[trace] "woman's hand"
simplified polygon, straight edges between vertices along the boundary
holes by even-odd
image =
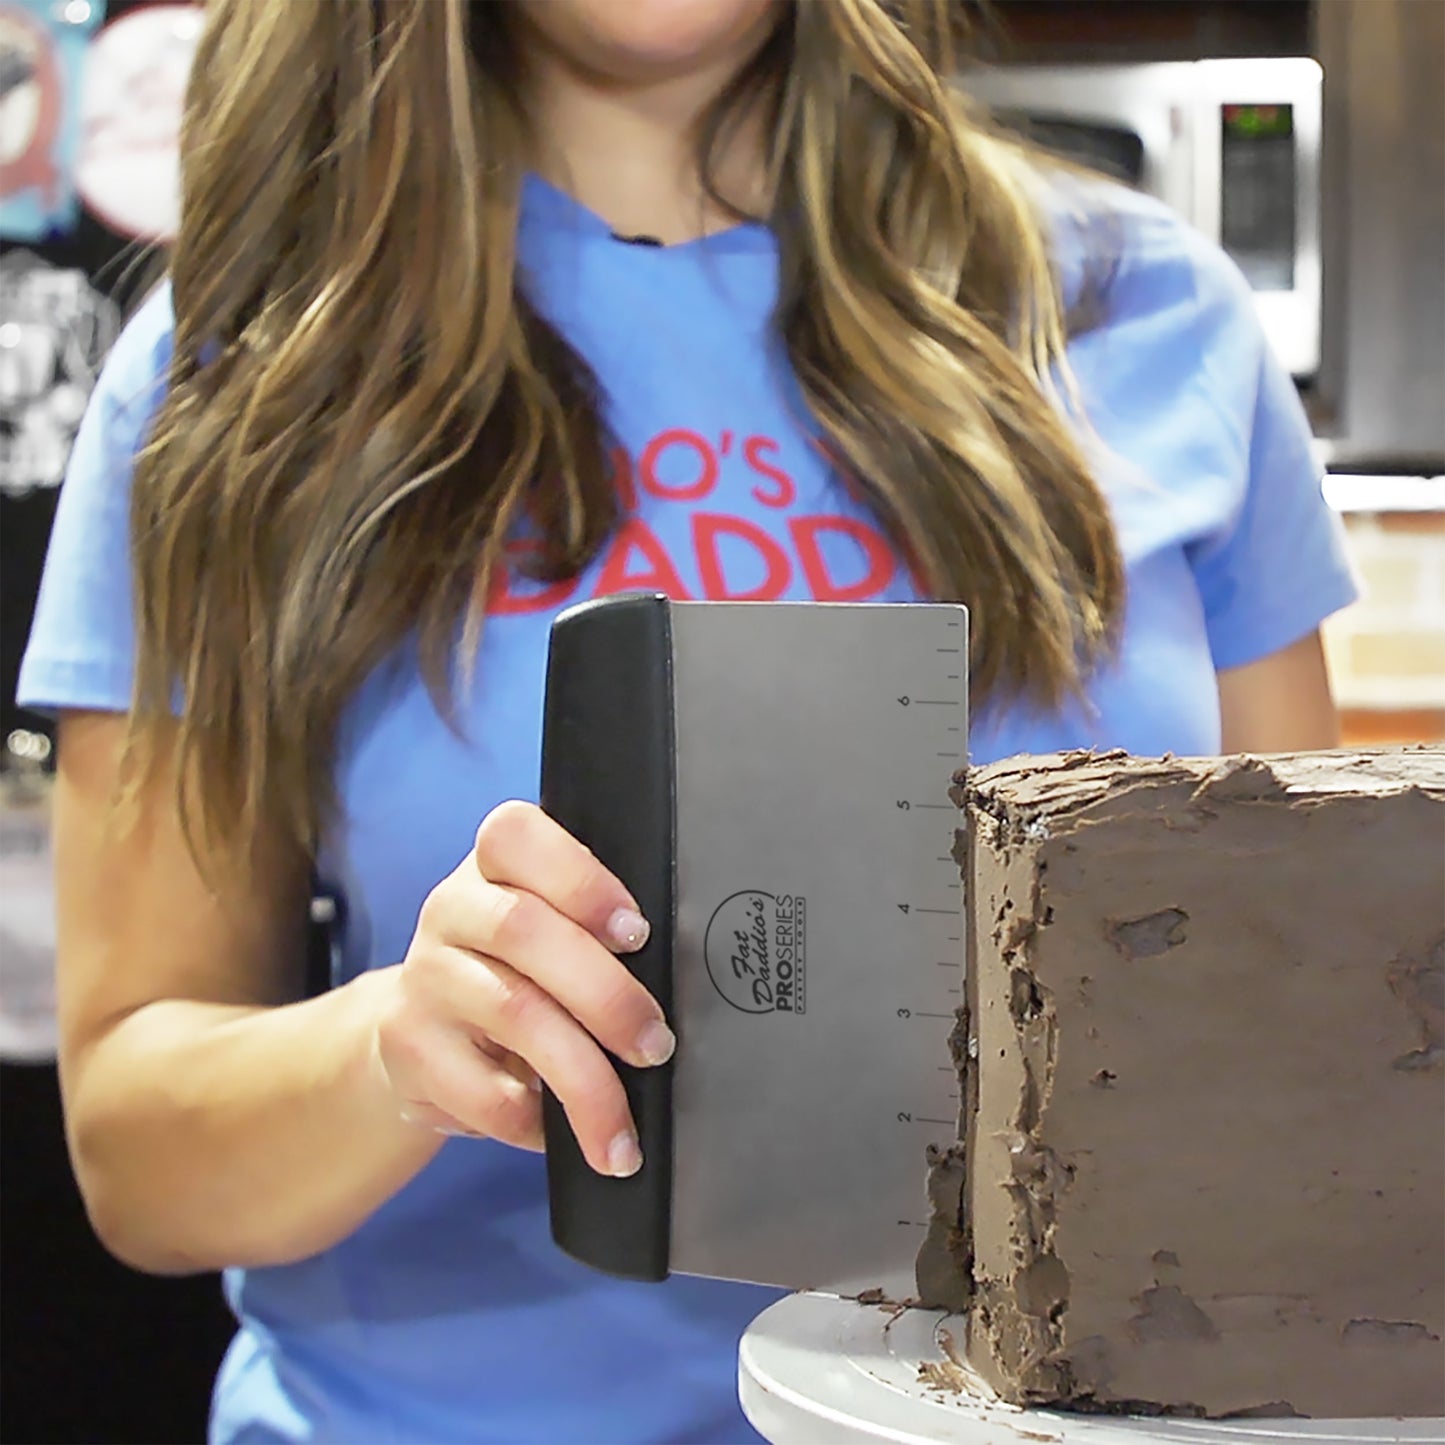
[[[377,1055],[403,1112],[412,1121],[448,1132],[484,1136],[529,1149],[542,1148],[540,1081],[544,1080],[561,1102],[590,1165],[601,1173],[625,1177],[643,1162],[621,1082],[604,1049],[637,1066],[658,1065],[671,1057],[675,1041],[655,1000],[614,955],[642,947],[649,929],[630,894],[591,852],[535,806],[511,801],[493,810],[480,826],[472,854],[428,895],[377,1034]]]

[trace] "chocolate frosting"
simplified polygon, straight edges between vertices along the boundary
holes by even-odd
[[[1009,1401],[1200,1415],[1433,1416],[1445,1413],[1445,748],[1192,760],[1078,753],[1004,762],[960,778],[954,796],[969,812],[961,852],[966,882],[966,1015],[954,1048],[962,1079],[960,1146],[932,1158],[933,1224],[917,1265],[921,1299],[968,1312],[968,1360]]]

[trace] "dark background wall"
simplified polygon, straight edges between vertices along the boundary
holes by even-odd
[[[90,1230],[65,1157],[56,1073],[52,1067],[6,1065],[0,1083],[0,1439],[8,1445],[183,1445],[204,1440],[211,1381],[232,1331],[215,1277],[163,1280],[138,1275],[106,1256]]]
[[[10,1445],[170,1445],[204,1440],[211,1382],[232,1330],[216,1277],[164,1281],[139,1275],[106,1256],[90,1229],[65,1154],[57,1076],[53,1064],[0,1065],[0,1439]],[[39,719],[15,709],[13,693],[58,492],[43,487],[22,496],[0,495],[0,740],[18,726],[49,730]],[[92,284],[126,309],[140,298],[145,250],[111,231],[83,208],[73,233],[39,244],[0,243],[2,252],[29,251],[53,267],[82,269]],[[135,7],[137,0],[111,0],[106,13],[112,19]]]

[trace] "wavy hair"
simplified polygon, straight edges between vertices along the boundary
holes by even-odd
[[[211,0],[187,98],[182,138],[182,223],[170,260],[176,326],[166,394],[135,470],[132,515],[138,657],[130,755],[145,777],[178,689],[185,700],[174,751],[180,816],[200,860],[240,854],[263,821],[313,851],[335,804],[331,775],[340,717],[362,680],[401,645],[414,640],[426,681],[445,716],[476,645],[505,538],[525,515],[541,540],[528,566],[541,579],[573,576],[597,554],[620,520],[595,378],[517,286],[516,231],[528,136],[506,6],[453,0]],[[952,86],[970,37],[965,0],[834,0],[780,6],[776,31],[706,117],[696,141],[708,190],[723,141],[747,106],[764,107],[773,226],[783,268],[776,322],[823,440],[931,595],[972,606],[975,693],[1059,705],[1109,644],[1122,608],[1123,570],[1109,518],[1059,387],[1067,338],[1031,156],[970,111]]]

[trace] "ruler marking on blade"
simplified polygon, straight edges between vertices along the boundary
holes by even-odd
[[[933,689],[920,680],[912,700],[915,705],[945,708],[942,727],[930,735],[913,735],[913,753],[908,765],[913,769],[936,768],[938,763],[928,761],[930,750],[934,759],[957,763],[963,756],[962,749],[967,720],[966,681],[962,673],[943,673],[942,681],[960,686]],[[936,1064],[928,1074],[937,1083],[925,1085],[921,1079],[899,1115],[899,1122],[920,1123],[937,1132],[933,1138],[953,1138],[957,1131],[958,1083],[956,1065]],[[940,881],[950,893],[959,890],[958,865],[951,852],[940,854],[920,851],[913,853],[919,892],[933,890]],[[944,987],[928,985],[934,992],[921,1000],[949,1007],[961,990],[947,986],[962,973],[963,959],[949,961],[934,959],[936,966],[954,971],[939,981]],[[964,652],[955,639],[945,638],[934,648],[938,667],[958,666],[951,660]],[[923,1009],[899,1010],[900,1017],[943,1020],[956,1019],[956,1013]],[[914,810],[951,811],[956,815],[949,825],[952,831],[960,811],[955,803],[933,801],[913,804]],[[905,912],[940,914],[956,925],[958,909],[914,905]],[[928,1229],[927,1222],[899,1218],[900,1228]],[[955,632],[964,629],[963,620],[957,616],[945,618],[947,627]],[[940,874],[927,875],[927,868],[942,870]],[[913,833],[912,846],[923,840]],[[905,927],[902,919],[894,917],[898,927]],[[948,709],[953,709],[954,721],[950,722]],[[918,1105],[933,1112],[920,1112]],[[952,1112],[953,1118],[941,1117]]]

